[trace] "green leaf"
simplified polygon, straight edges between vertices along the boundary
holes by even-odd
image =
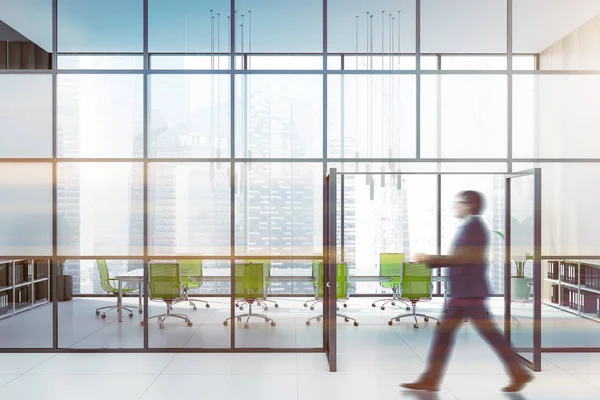
[[[505,235],[501,232],[493,230],[491,231],[496,234],[502,238],[503,240],[505,239]]]

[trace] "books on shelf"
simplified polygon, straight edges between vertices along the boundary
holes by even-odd
[[[549,261],[548,264],[548,268],[547,275],[549,279],[558,280],[559,278],[559,262],[557,261]]]

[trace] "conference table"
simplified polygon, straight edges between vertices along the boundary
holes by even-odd
[[[124,283],[136,283],[142,288],[142,284],[144,275],[144,270],[140,268],[125,273],[121,273],[115,277],[118,283],[118,295],[117,306],[118,322],[122,322],[122,311],[123,289]],[[302,274],[304,275],[269,275],[270,282],[313,282],[315,278],[311,275]],[[349,281],[353,283],[358,282],[378,282],[383,283],[388,282],[393,278],[375,275],[370,276],[366,275],[349,275]],[[219,282],[226,283],[231,281],[230,275],[203,275],[201,276],[189,277],[190,280],[200,282]],[[432,283],[441,282],[445,285],[447,281],[447,276],[432,276]],[[140,310],[142,306],[142,291],[140,288],[139,303]],[[444,304],[446,303],[447,291],[444,289]],[[157,265],[163,262],[156,262]],[[151,262],[150,264],[156,264]]]

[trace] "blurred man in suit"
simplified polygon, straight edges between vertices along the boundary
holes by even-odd
[[[432,267],[449,267],[449,282],[452,296],[440,326],[435,334],[434,343],[429,356],[427,369],[416,382],[400,385],[403,387],[414,390],[438,391],[440,382],[446,365],[448,356],[452,348],[456,331],[463,319],[469,318],[503,361],[512,377],[512,382],[501,390],[508,392],[518,392],[533,378],[519,362],[511,347],[490,318],[485,307],[485,300],[489,293],[486,276],[489,230],[480,216],[484,208],[484,199],[481,193],[473,191],[465,191],[457,194],[454,205],[455,217],[464,220],[452,243],[451,256],[437,256],[418,254],[414,257],[416,262],[425,263]]]

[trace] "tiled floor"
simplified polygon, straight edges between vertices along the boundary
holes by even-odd
[[[415,380],[424,365],[421,359],[408,357],[410,348],[393,355],[361,353],[340,355],[339,363],[346,366],[339,372],[330,374],[324,354],[48,354],[0,354],[0,399],[13,400],[27,399],[62,400],[79,399],[102,400],[106,399],[119,400],[182,398],[270,400],[310,400],[323,399],[348,400],[373,398],[400,399],[596,399],[600,398],[600,354],[552,354],[544,358],[545,371],[536,374],[536,379],[520,394],[505,395],[499,390],[509,379],[500,369],[495,357],[478,342],[469,349],[457,349],[453,357],[441,391],[433,394],[406,391],[398,387],[399,383]],[[475,348],[482,354],[475,358],[469,356]]]
[[[160,399],[192,396],[205,399],[359,399],[372,398],[443,399],[595,399],[600,398],[600,354],[543,354],[542,373],[536,373],[536,379],[522,394],[507,396],[498,390],[509,381],[498,359],[468,322],[457,332],[457,341],[441,391],[436,396],[403,391],[397,384],[416,379],[424,368],[436,324],[421,322],[419,329],[414,329],[410,319],[388,326],[387,319],[403,310],[390,307],[384,311],[370,307],[370,299],[354,299],[341,311],[359,319],[358,327],[338,319],[338,373],[330,373],[324,354],[28,354],[0,354],[0,399]],[[95,299],[77,299],[60,305],[60,344],[67,347],[141,347],[143,337],[138,315],[119,324],[113,312],[104,321],[93,314],[102,301]],[[248,330],[236,328],[236,345],[256,347],[321,347],[321,322],[305,326],[306,318],[318,312],[302,307],[302,300],[281,299],[279,309],[271,308],[268,312],[278,323],[274,328],[257,320]],[[229,347],[230,328],[221,323],[229,314],[228,302],[215,298],[210,309],[202,308],[194,312],[181,305],[175,307],[176,312],[187,312],[195,323],[191,329],[179,321],[168,322],[162,330],[153,324],[150,330],[150,346],[173,347]],[[553,309],[544,310],[544,341],[576,345],[598,341],[600,325]],[[45,321],[50,307],[42,308],[0,321],[0,341],[7,347],[25,347],[45,342],[48,331]],[[516,340],[525,344],[530,337],[529,305],[514,304],[513,311],[519,316],[513,323],[513,331],[519,335]],[[439,315],[440,302],[420,304],[420,310],[433,316]],[[502,301],[492,301],[491,312],[501,321]],[[163,309],[158,305],[152,305],[151,315]]]

